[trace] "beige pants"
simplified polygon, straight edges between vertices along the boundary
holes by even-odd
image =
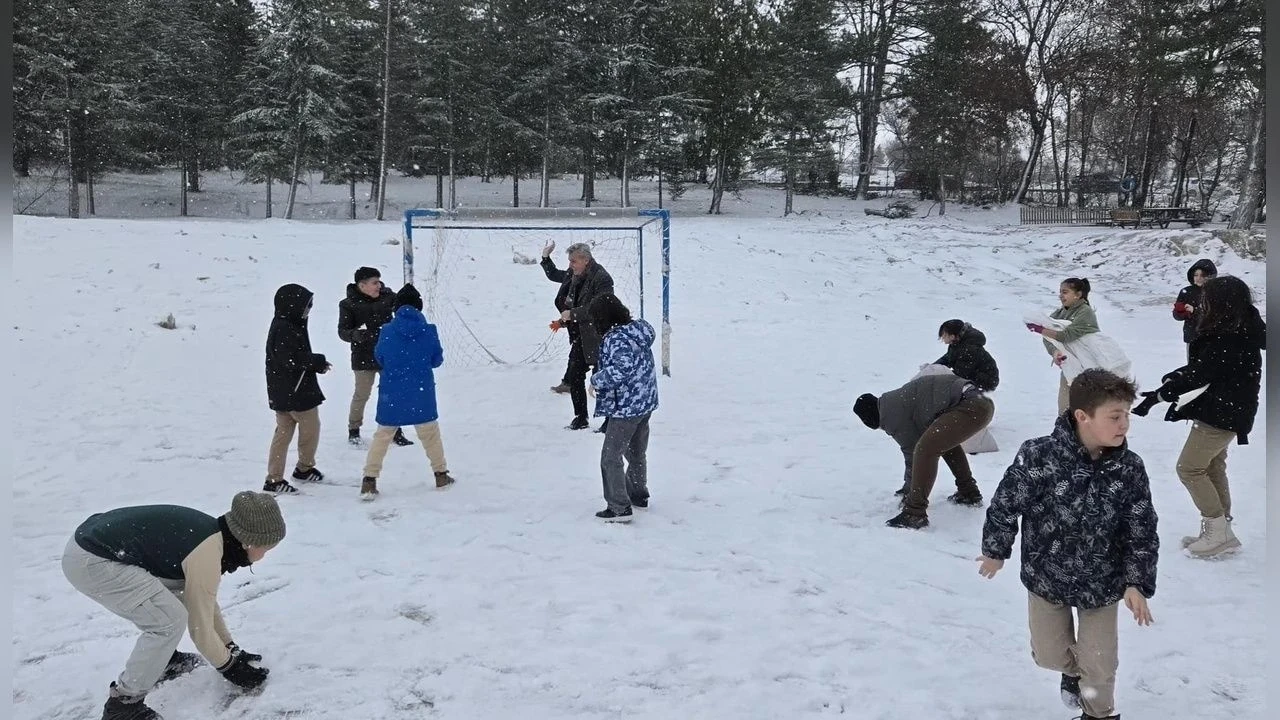
[[[1226,459],[1229,446],[1236,438],[1236,433],[1195,421],[1176,464],[1176,471],[1181,481],[1187,489],[1202,517],[1215,518],[1231,514],[1231,501],[1226,469]]]
[[[429,460],[433,472],[438,473],[448,472],[438,420],[413,426]],[[364,470],[364,477],[377,478],[381,472],[384,459],[396,431],[396,427],[379,425],[372,439],[368,453]]]
[[[318,408],[300,412],[275,412],[276,426],[271,442],[269,451],[267,481],[283,480],[288,450],[296,428],[298,433],[298,456],[297,469],[305,471],[315,468],[315,456],[319,440],[320,422]]]
[[[1069,385],[1064,375],[1060,375],[1060,384],[1057,397],[1058,411],[1058,415],[1064,414],[1069,407]]]
[[[378,371],[374,370],[354,370],[354,390],[349,410],[348,425],[348,430],[357,430],[362,427],[364,415]]]
[[[1114,714],[1115,679],[1118,666],[1117,603],[1093,610],[1077,609],[1080,626],[1076,628],[1071,607],[1051,603],[1033,593],[1029,593],[1029,621],[1033,659],[1039,667],[1080,678],[1081,704],[1084,711],[1092,717],[1106,717]]]

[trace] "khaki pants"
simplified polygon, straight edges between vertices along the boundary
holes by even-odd
[[[267,481],[283,480],[288,450],[296,428],[298,433],[298,459],[296,468],[305,472],[315,467],[315,455],[318,446],[320,431],[319,407],[300,412],[275,412],[276,427],[270,444]]]
[[[443,473],[448,471],[438,420],[413,426],[426,454],[434,473]],[[377,430],[373,436],[367,456],[364,472],[365,477],[377,478],[381,472],[384,459],[397,428],[392,426],[379,425]]]
[[[1057,397],[1058,411],[1058,416],[1069,410],[1069,384],[1064,375],[1060,375],[1060,384]]]
[[[371,395],[373,387],[378,370],[354,370],[354,390],[349,410],[348,425],[348,430],[357,430],[362,427],[365,410]]]
[[[1039,667],[1080,678],[1082,708],[1089,716],[1102,718],[1113,715],[1116,671],[1118,667],[1117,603],[1091,610],[1077,609],[1080,626],[1076,628],[1071,607],[1051,603],[1033,593],[1029,593],[1029,624],[1033,659]]]
[[[1236,433],[1195,421],[1176,464],[1176,471],[1181,481],[1187,489],[1202,517],[1213,518],[1231,514],[1231,501],[1226,469],[1226,459],[1229,446],[1236,438]]]

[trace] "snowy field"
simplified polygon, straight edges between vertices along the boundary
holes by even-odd
[[[893,389],[942,353],[936,327],[955,316],[984,330],[1003,374],[992,429],[1003,450],[971,459],[988,498],[1021,440],[1050,431],[1058,380],[1041,345],[1022,325],[1023,312],[1055,308],[1058,282],[1071,274],[1091,277],[1100,326],[1130,353],[1145,388],[1183,359],[1181,334],[1169,311],[1190,262],[1205,256],[1248,281],[1264,303],[1264,263],[1240,258],[1202,231],[1018,228],[1015,210],[952,210],[943,218],[891,221],[863,216],[861,204],[800,198],[801,217],[778,218],[779,195],[762,192],[726,202],[727,217],[706,217],[694,196],[672,223],[672,377],[662,379],[649,456],[652,507],[628,526],[600,525],[599,434],[567,432],[569,399],[547,392],[564,370],[562,349],[542,364],[508,367],[450,364],[465,353],[449,347],[437,375],[445,446],[457,486],[437,493],[420,446],[391,449],[376,503],[357,501],[364,453],[345,444],[345,419],[352,380],[346,347],[335,334],[337,303],[357,266],[378,265],[393,288],[401,281],[396,223],[178,219],[74,221],[18,216],[13,224],[18,350],[14,492],[14,717],[67,720],[95,717],[133,642],[134,628],[71,589],[57,562],[73,528],[90,513],[128,504],[180,502],[219,515],[238,489],[260,489],[273,419],[264,395],[263,344],[276,286],[299,281],[317,293],[311,340],[330,359],[319,461],[328,481],[283,499],[288,538],[259,565],[225,577],[220,597],[236,642],[264,655],[272,676],[261,696],[234,698],[228,683],[207,667],[156,690],[149,702],[170,720],[269,718],[356,720],[633,718],[766,719],[844,715],[867,720],[1020,720],[1071,717],[1057,699],[1057,676],[1032,664],[1016,556],[994,582],[976,575],[983,512],[945,503],[951,478],[943,465],[926,531],[886,529],[901,476],[901,454],[887,435],[864,428],[850,411],[857,394]],[[1118,707],[1126,720],[1261,720],[1264,706],[1265,429],[1261,415],[1249,446],[1231,446],[1229,465],[1242,553],[1213,563],[1183,556],[1177,538],[1198,528],[1198,515],[1173,469],[1188,426],[1162,422],[1162,411],[1132,424],[1131,443],[1150,470],[1163,545],[1152,628],[1139,628],[1122,612]],[[555,289],[535,266],[514,266],[508,254],[490,289],[471,304],[477,316],[547,323]],[[177,330],[155,325],[172,312]]]

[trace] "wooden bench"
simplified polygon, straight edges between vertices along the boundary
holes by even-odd
[[[1124,227],[1127,225],[1131,225],[1136,228],[1140,226],[1143,222],[1151,223],[1151,220],[1144,218],[1142,213],[1139,209],[1133,208],[1114,208],[1110,210],[1110,224],[1114,226]]]

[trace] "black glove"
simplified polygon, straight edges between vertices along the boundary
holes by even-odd
[[[1146,399],[1131,409],[1131,413],[1136,416],[1145,417],[1154,406],[1160,402],[1158,394],[1158,391],[1150,391],[1139,394]]]
[[[245,689],[256,689],[264,683],[269,673],[269,669],[254,666],[250,664],[244,653],[238,652],[233,654],[227,666],[219,670],[227,680]]]
[[[245,651],[232,641],[226,645],[227,649],[231,651],[233,655],[239,653],[244,657],[246,661],[253,663],[260,662],[263,658],[260,654],[252,653]]]

